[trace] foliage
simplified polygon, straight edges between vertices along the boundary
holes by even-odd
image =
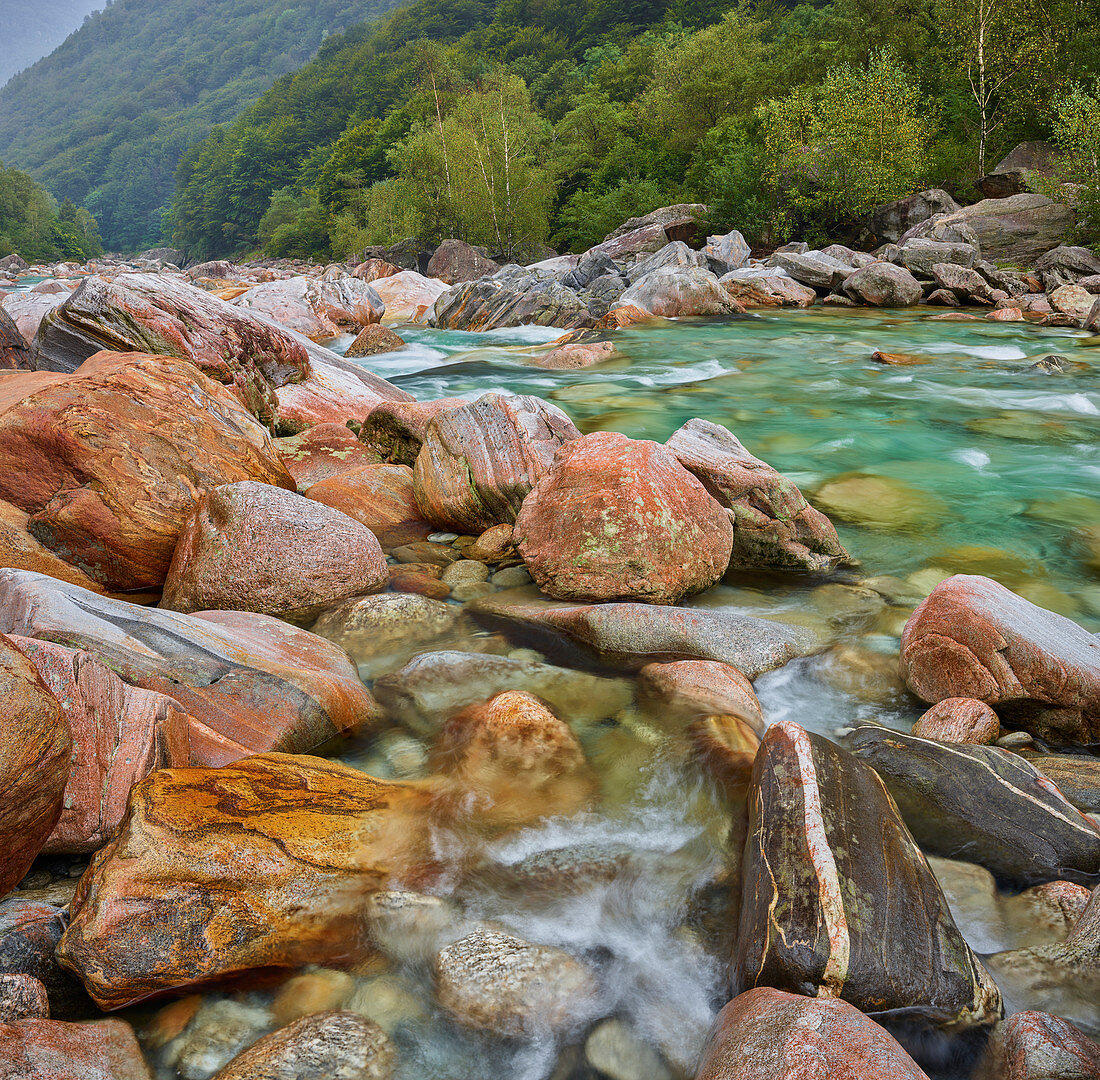
[[[23,172],[0,165],[0,257],[15,253],[32,262],[62,259],[82,262],[104,253],[97,224],[93,216],[85,209],[66,202],[59,207],[44,189]]]
[[[1081,185],[1078,207],[1082,239],[1093,244],[1100,243],[1100,80],[1096,80],[1091,93],[1078,84],[1054,101],[1054,137],[1061,153],[1061,161],[1065,180]]]

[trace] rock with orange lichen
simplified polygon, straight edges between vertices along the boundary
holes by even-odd
[[[218,485],[247,479],[292,489],[294,484],[275,451],[268,433],[224,387],[209,379],[185,360],[131,353],[99,353],[71,374],[22,372],[0,373],[0,497],[28,515],[27,530],[41,545],[113,591],[158,589],[163,581],[180,531],[201,494]]]
[[[75,1023],[46,1019],[27,1019],[7,1024],[0,1023],[0,1077],[4,1080],[142,1080],[150,1080],[151,1076],[130,1024],[120,1020],[102,1020],[84,1023]]]
[[[567,724],[556,717],[542,700],[524,691],[506,691],[481,704],[471,706],[451,718],[442,729],[432,752],[436,769],[456,783],[455,803],[476,821],[510,825],[524,823],[546,815],[575,813],[592,801],[598,786],[578,741]]]
[[[649,440],[633,440],[615,433],[599,432],[566,443],[558,452],[553,463],[524,500],[514,530],[518,548],[533,579],[545,593],[560,599],[598,600],[629,599],[666,605],[715,585],[728,567],[733,540],[733,527],[728,513],[678,461],[672,451]]]
[[[220,765],[251,753],[275,750],[301,753],[322,744],[343,731],[369,728],[380,721],[382,713],[345,652],[323,639],[275,618],[248,612],[208,612],[190,615],[138,606],[98,595],[27,571],[0,570],[0,632],[34,638],[91,653],[129,684],[172,697],[188,715],[193,763]]]
[[[476,535],[493,526],[514,521],[525,497],[550,467],[557,449],[580,434],[562,410],[538,398],[489,393],[456,409],[442,411],[429,422],[415,465],[416,498],[423,516],[437,526]]]
[[[0,814],[0,898],[11,890],[22,878],[52,832],[62,812],[65,787],[69,777],[72,739],[60,704],[41,679],[33,663],[7,638],[0,635]]]
[[[344,424],[324,423],[308,428],[297,435],[274,440],[273,444],[288,471],[295,481],[300,492],[304,492],[314,484],[365,465],[381,463],[379,455],[361,443],[355,434]]]
[[[366,949],[365,921],[371,893],[423,877],[429,866],[425,810],[429,796],[421,786],[379,781],[346,766],[316,758],[268,753],[216,769],[173,769],[156,772],[133,789],[129,813],[116,839],[96,855],[71,904],[71,922],[57,949],[62,964],[79,977],[101,1009],[116,1009],[156,994],[265,969],[355,961]]]
[[[963,940],[937,881],[878,775],[871,767],[829,741],[788,721],[769,727],[755,760],[748,798],[749,815],[741,914],[731,970],[735,991],[763,986],[825,998],[840,998],[882,1022],[957,1032],[993,1024],[1003,1013],[998,987]]]

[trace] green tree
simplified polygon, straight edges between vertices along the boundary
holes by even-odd
[[[1100,243],[1100,80],[1096,81],[1091,92],[1078,84],[1055,100],[1054,138],[1061,152],[1061,165],[1064,179],[1081,186],[1078,202],[1079,230],[1083,239],[1094,244]]]

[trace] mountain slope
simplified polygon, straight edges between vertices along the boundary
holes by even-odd
[[[293,70],[310,57],[331,33],[390,10],[399,0],[118,0],[90,19],[53,53],[13,79],[0,92],[0,160],[28,171],[57,197],[84,203],[98,218],[107,247],[138,248],[160,238],[162,212],[171,194],[175,168],[185,147],[204,137],[212,125],[232,119],[265,91],[278,76]]]
[[[106,0],[38,0],[32,5],[23,0],[0,0],[0,25],[5,28],[4,48],[0,52],[0,87],[15,74],[51,52],[64,41],[66,37],[80,26],[84,18],[103,6]]]

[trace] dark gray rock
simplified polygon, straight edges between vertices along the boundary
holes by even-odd
[[[750,256],[750,248],[740,231],[734,230],[726,234],[709,236],[702,252],[711,271],[720,277],[725,274],[745,266]]]
[[[1045,291],[1051,292],[1063,285],[1079,283],[1082,278],[1100,274],[1100,257],[1088,248],[1076,246],[1059,245],[1041,256],[1035,263],[1034,270],[1040,275]]]
[[[927,221],[936,215],[951,213],[959,209],[958,203],[943,189],[929,189],[908,197],[879,206],[870,213],[864,230],[870,247],[887,243],[895,243],[909,230]]]
[[[1004,294],[992,288],[986,279],[978,272],[963,266],[950,263],[935,263],[932,268],[933,277],[939,288],[951,291],[960,303],[991,305],[997,300],[1003,298]]]
[[[1057,150],[1053,144],[1045,141],[1032,141],[1019,144],[987,174],[979,178],[975,183],[976,189],[988,198],[1002,198],[1034,190],[1035,181],[1054,175]]]
[[[520,267],[506,267],[495,275],[458,285],[439,296],[429,319],[429,325],[443,329],[482,330],[531,324],[560,327],[568,329],[592,326],[595,321],[580,296],[551,277]]]

